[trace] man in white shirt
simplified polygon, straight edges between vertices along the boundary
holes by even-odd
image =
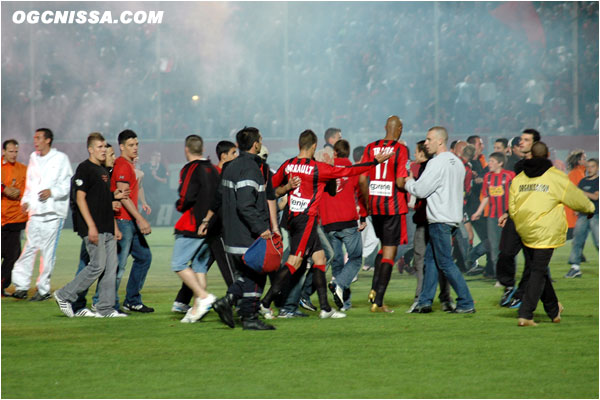
[[[417,181],[410,176],[405,184],[405,190],[419,198],[427,199],[426,211],[428,223],[426,238],[427,246],[425,257],[425,273],[422,291],[419,297],[417,306],[413,312],[418,313],[428,313],[432,311],[432,304],[436,291],[438,279],[438,268],[444,273],[457,295],[457,306],[453,313],[475,313],[474,303],[467,285],[462,275],[452,259],[452,250],[451,241],[452,233],[462,220],[463,198],[463,188],[465,169],[462,162],[455,155],[448,151],[447,144],[448,135],[446,129],[442,127],[433,127],[428,131],[425,143],[428,153],[435,154]]]
[[[36,254],[41,250],[40,267],[40,274],[37,280],[37,292],[29,301],[42,301],[50,298],[50,278],[54,266],[57,246],[61,230],[68,211],[69,203],[70,181],[73,174],[70,162],[67,155],[52,148],[53,134],[51,130],[46,128],[39,128],[35,133],[33,138],[35,151],[31,154],[27,170],[26,187],[21,202],[23,212],[28,212],[29,218],[26,229],[27,235],[27,240],[23,251],[15,264],[12,274],[12,281],[16,289],[12,296],[21,299],[25,299],[30,285]]]

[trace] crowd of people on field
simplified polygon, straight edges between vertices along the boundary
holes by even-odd
[[[598,249],[598,159],[587,159],[584,150],[574,150],[567,159],[568,176],[549,159],[549,151],[537,129],[526,129],[512,139],[498,138],[487,158],[482,139],[476,135],[451,142],[446,128],[434,125],[414,150],[414,160],[402,139],[403,123],[396,115],[387,118],[383,138],[353,149],[337,127],[326,129],[322,148],[314,131],[305,129],[298,137],[298,154],[273,171],[267,163],[268,151],[257,128],[245,127],[237,132],[235,142],[225,140],[217,143],[218,166],[206,158],[203,138],[191,134],[182,142],[187,163],[181,168],[176,209],[181,215],[174,227],[175,237],[171,266],[183,283],[170,310],[185,314],[180,322],[195,323],[212,309],[228,327],[235,328],[235,313],[246,330],[275,330],[265,319],[307,317],[300,309],[319,311],[318,318],[345,318],[353,305],[352,286],[360,270],[374,269],[368,298],[371,313],[395,313],[383,300],[394,270],[416,274],[416,291],[409,313],[431,313],[438,285],[442,311],[461,314],[475,314],[475,304],[464,276],[483,275],[505,289],[499,305],[518,310],[519,326],[534,326],[533,313],[540,299],[551,321],[560,323],[562,307],[553,289],[549,266],[554,248],[564,245],[568,237],[573,239],[567,278],[582,277],[583,250],[589,230]],[[34,149],[27,166],[17,161],[19,143],[13,139],[3,141],[2,168],[2,297],[28,299],[36,254],[41,251],[40,272],[31,302],[53,298],[67,317],[126,317],[131,313],[151,313],[155,309],[142,302],[142,291],[153,258],[146,236],[153,231],[146,217],[148,205],[141,184],[142,171],[136,168],[139,141],[136,133],[128,128],[118,134],[119,158],[101,133],[93,132],[87,138],[88,158],[77,166],[74,174],[67,156],[53,147],[54,134],[49,128],[39,128],[33,135]],[[50,281],[60,235],[69,207],[72,212],[74,229],[82,239],[79,264],[74,280],[52,293]],[[208,290],[207,271],[216,262],[228,289],[220,299]],[[123,301],[118,294],[130,254],[133,259]],[[522,249],[526,266],[517,285],[516,256]],[[87,308],[87,290],[97,281],[96,290]],[[156,174],[160,160],[154,158],[147,173]],[[26,225],[26,242],[21,252],[21,235]],[[282,245],[283,236],[288,237],[286,250]],[[315,291],[318,307],[310,300]],[[485,266],[478,263],[485,254]],[[264,294],[267,279],[271,286]],[[335,306],[330,306],[328,290]],[[280,309],[276,316],[272,304]],[[12,283],[14,292],[6,291]]]

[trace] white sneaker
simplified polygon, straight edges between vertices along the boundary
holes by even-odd
[[[67,301],[63,300],[58,297],[57,291],[53,292],[53,296],[61,311],[64,314],[71,319],[74,315],[71,303]]]
[[[322,309],[319,315],[319,318],[323,319],[330,318],[337,319],[346,317],[346,314],[342,312],[332,309],[328,312]]]
[[[270,320],[275,319],[275,317],[272,309],[264,307],[261,302],[259,308],[259,312],[265,319]]]
[[[412,313],[417,306],[418,305],[418,301],[415,301],[406,312],[407,313]]]
[[[96,312],[95,317],[98,318],[115,318],[128,317],[128,314],[124,313],[122,313],[116,310],[112,310],[109,314],[105,315],[99,314],[101,313]]]
[[[216,301],[216,297],[212,294],[208,294],[207,298],[201,299],[196,299],[196,314],[192,313],[192,308],[189,309],[184,317],[181,321],[183,323],[192,323],[196,322],[201,319],[204,315],[210,311],[212,304]]]
[[[95,317],[96,315],[95,313],[90,310],[86,308],[82,308],[84,309],[81,309],[73,316],[78,317]]]
[[[188,305],[184,303],[175,301],[172,306],[171,311],[172,312],[185,314],[191,307]]]
[[[497,280],[494,286],[496,288],[500,288],[505,287],[498,281]]]

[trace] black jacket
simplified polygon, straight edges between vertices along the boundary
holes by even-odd
[[[240,156],[227,164],[222,170],[220,191],[222,216],[223,220],[223,238],[226,251],[233,254],[244,254],[257,237],[262,233],[270,228],[270,219],[267,198],[265,180],[260,168],[263,163],[261,157],[245,152],[241,152]]]

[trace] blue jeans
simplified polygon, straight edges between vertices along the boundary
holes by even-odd
[[[569,258],[569,264],[580,264],[582,261],[582,257],[583,251],[588,234],[591,229],[592,236],[596,248],[598,251],[598,237],[599,217],[597,213],[590,219],[588,219],[586,214],[580,214],[577,219],[573,234],[572,247]]]
[[[327,233],[334,252],[334,256],[331,262],[332,270],[332,274],[335,279],[336,284],[343,289],[348,289],[354,278],[360,269],[362,262],[362,239],[357,227],[343,229],[339,231],[332,231]],[[345,246],[348,254],[348,260],[344,265],[344,257],[343,246]],[[345,308],[349,308],[351,304],[350,298],[344,304]]]
[[[118,227],[122,234],[122,239],[118,241],[118,258],[119,262],[116,279],[116,290],[115,309],[119,309],[119,297],[118,292],[121,280],[124,274],[129,254],[132,254],[134,260],[131,269],[126,289],[126,294],[125,303],[131,305],[138,305],[142,304],[142,300],[140,292],[143,287],[152,259],[152,255],[145,239],[133,222],[129,220],[117,220]],[[96,304],[98,297],[97,290],[92,303]]]
[[[447,224],[439,223],[433,223],[428,225],[427,230],[427,246],[425,256],[425,273],[422,291],[419,297],[419,306],[431,306],[435,296],[438,280],[438,268],[445,274],[452,287],[457,294],[457,309],[469,309],[474,308],[474,303],[467,285],[462,275],[452,259],[452,252],[451,241],[452,233],[455,228]]]

